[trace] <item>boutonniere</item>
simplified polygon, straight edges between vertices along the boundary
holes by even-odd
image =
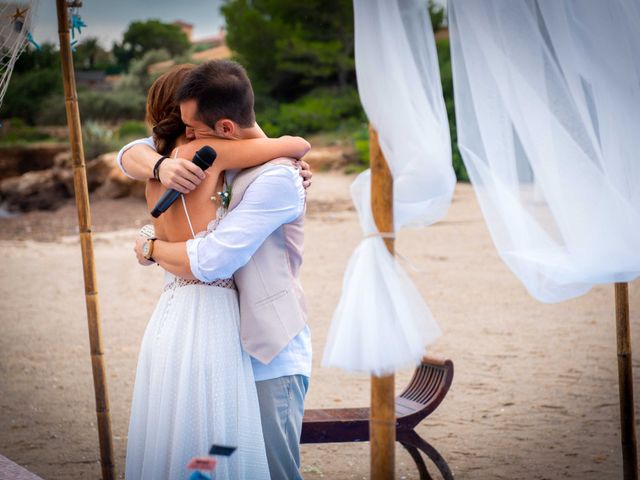
[[[230,185],[226,187],[224,191],[218,192],[217,191],[217,195],[220,199],[220,203],[222,208],[227,209],[229,207],[232,195],[232,188]],[[216,196],[212,196],[210,200],[214,201],[216,200]]]

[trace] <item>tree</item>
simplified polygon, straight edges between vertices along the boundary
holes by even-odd
[[[157,20],[149,20],[144,22],[140,21],[132,22],[123,36],[123,41],[119,44],[114,42],[113,49],[113,53],[118,63],[126,70],[129,66],[132,60],[142,58],[147,51],[154,50],[166,50],[170,55],[175,56],[180,55],[186,52],[190,45],[187,36],[177,25],[167,24]]]
[[[434,33],[439,29],[443,27],[445,19],[445,8],[441,5],[436,4],[433,0],[429,0],[428,5],[428,9],[432,26]]]
[[[149,72],[149,66],[172,58],[166,50],[149,50],[142,58],[132,61],[129,68],[129,72],[123,76],[122,80],[119,85],[119,89],[124,90],[132,90],[141,92],[145,94],[155,79]]]
[[[225,17],[228,31],[227,42],[241,63],[247,68],[258,94],[265,94],[280,100],[292,100],[318,87],[337,85],[342,88],[355,85],[354,38],[354,24],[352,0],[306,0],[302,2],[293,2],[289,0],[229,0],[221,9]],[[444,20],[444,8],[429,1],[429,10],[434,30],[440,27]]]
[[[13,72],[15,74],[23,73],[35,70],[56,69],[60,73],[60,54],[57,46],[52,43],[46,42],[42,44],[41,49],[36,49],[30,46],[20,55],[15,64]]]
[[[59,52],[53,44],[45,42],[40,50],[29,48],[18,58],[4,98],[0,114],[2,118],[17,117],[32,125],[41,107],[42,101],[50,95],[62,93],[62,84]]]
[[[336,85],[343,87],[355,84],[353,17],[352,0],[308,0],[304,2],[292,2],[288,0],[230,0],[222,8],[228,28],[227,41],[230,47],[238,56],[238,60],[248,69],[257,92],[267,94],[279,99],[291,100],[319,86]]]
[[[92,70],[96,69],[101,70],[107,67],[110,61],[110,53],[105,50],[99,43],[98,39],[94,37],[90,37],[81,41],[77,46],[74,56],[75,67],[78,68]]]

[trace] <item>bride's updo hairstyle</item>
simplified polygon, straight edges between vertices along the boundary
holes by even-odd
[[[185,64],[176,66],[156,79],[150,88],[147,97],[145,121],[151,129],[157,152],[167,156],[174,148],[178,138],[185,133],[186,125],[182,122],[179,104],[175,99],[175,94],[187,75],[196,65]]]

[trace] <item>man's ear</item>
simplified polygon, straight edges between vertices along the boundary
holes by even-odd
[[[223,118],[217,121],[214,128],[216,135],[220,136],[225,138],[234,139],[238,137],[238,129],[236,125],[232,120]]]

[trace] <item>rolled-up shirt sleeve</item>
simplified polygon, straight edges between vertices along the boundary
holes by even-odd
[[[131,142],[124,146],[118,153],[116,160],[117,164],[120,169],[128,178],[136,179],[127,173],[122,163],[122,158],[124,154],[129,149],[136,145],[141,144],[146,145],[150,147],[154,150],[156,150],[155,144],[152,137],[147,137],[149,138],[138,139]]]
[[[203,237],[187,241],[187,252],[192,273],[195,277],[204,282],[210,282],[218,279],[231,277],[237,270],[246,264],[268,236],[281,226],[298,218],[304,212],[305,195],[301,177],[295,168],[281,165],[275,165],[264,172],[248,186],[240,203],[222,219],[216,230]]]

